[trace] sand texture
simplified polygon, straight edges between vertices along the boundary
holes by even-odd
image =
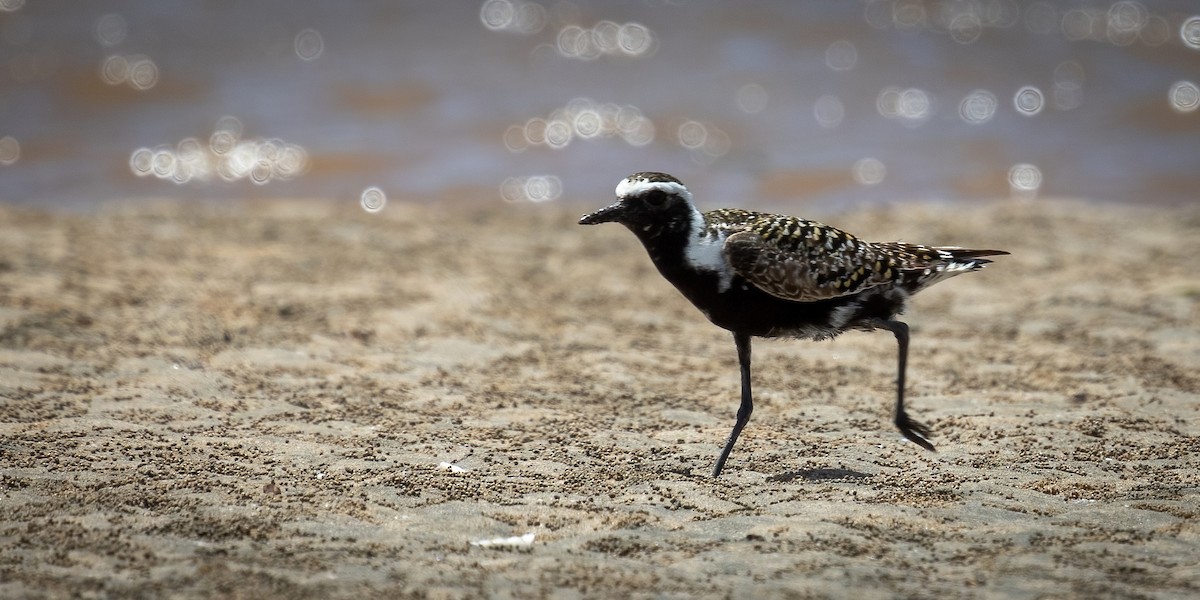
[[[806,214],[870,239],[1002,248],[1014,254],[921,293],[911,310],[910,411],[934,429],[935,454],[906,441],[890,425],[896,343],[887,332],[849,333],[831,342],[755,341],[756,412],[719,480],[708,475],[736,411],[738,378],[733,343],[661,279],[632,235],[617,225],[575,226],[581,206],[430,207],[394,201],[378,215],[333,203],[142,204],[77,215],[0,208],[0,597],[496,598],[1200,598],[1200,213],[1193,209],[1153,210],[1042,200],[1032,203],[883,207],[836,215]]]

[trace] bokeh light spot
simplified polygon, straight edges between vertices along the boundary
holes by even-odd
[[[897,118],[899,115],[899,106],[902,90],[897,87],[886,87],[878,95],[876,101],[876,107],[879,114],[887,118]]]
[[[182,184],[192,181],[208,181],[215,175],[226,182],[248,179],[260,186],[274,180],[287,180],[301,175],[308,168],[308,154],[304,148],[278,139],[241,139],[242,124],[236,117],[226,116],[218,120],[206,143],[201,138],[185,137],[173,146],[161,145],[154,148],[139,148],[132,153],[129,160],[130,169],[138,177],[152,176]]]
[[[980,89],[973,91],[963,98],[959,106],[959,115],[963,121],[973,124],[982,124],[991,120],[998,106],[998,101],[995,95],[989,91]]]
[[[261,142],[256,146],[255,150],[256,158],[260,161],[264,161],[270,163],[276,161],[280,156],[284,147],[283,141],[276,138],[272,138]]]
[[[525,134],[525,128],[520,125],[511,125],[505,131],[503,135],[503,141],[506,148],[511,152],[521,152],[528,148],[529,144]]]
[[[128,57],[129,65],[129,71],[128,80],[131,86],[140,91],[148,90],[152,88],[157,84],[159,76],[158,67],[150,58],[140,55]]]
[[[507,177],[500,187],[501,198],[508,203],[526,202],[541,203],[556,200],[562,195],[562,181],[555,175],[536,175],[525,177]]]
[[[25,4],[25,0],[0,0],[0,11],[5,12],[14,12],[22,8]]]
[[[924,26],[926,21],[926,13],[924,3],[919,0],[896,0],[892,5],[892,22],[895,27],[899,29],[911,29]]]
[[[1078,41],[1088,39],[1096,39],[1101,38],[1098,34],[1100,17],[1094,10],[1076,8],[1067,11],[1062,15],[1061,27],[1064,37],[1070,41]]]
[[[544,134],[546,146],[556,149],[561,149],[569,144],[573,136],[573,131],[571,125],[565,121],[558,119],[547,122]]]
[[[480,10],[480,20],[487,29],[494,31],[501,31],[528,35],[542,30],[547,22],[546,10],[542,5],[535,2],[530,2],[507,0],[489,0],[484,2]]]
[[[590,37],[582,27],[572,25],[561,28],[556,37],[556,46],[561,56],[573,58],[581,58],[581,46],[585,45],[590,43]]]
[[[102,16],[97,20],[95,28],[95,35],[97,40],[102,46],[111,47],[119,44],[123,42],[127,35],[127,27],[125,19],[119,14],[111,13]]]
[[[386,194],[378,187],[372,186],[365,189],[360,196],[360,204],[364,211],[371,213],[378,213],[386,206],[387,200]]]
[[[698,121],[688,120],[680,125],[677,132],[677,137],[680,144],[684,147],[690,149],[697,149],[704,145],[708,135],[708,131],[706,126]]]
[[[932,116],[932,98],[923,90],[916,88],[909,88],[899,92],[896,104],[896,114],[903,119],[905,123],[911,126],[919,125]]]
[[[526,121],[524,128],[526,141],[531,145],[541,145],[546,143],[546,138],[547,120],[540,118],[533,118]]]
[[[1044,108],[1044,97],[1041,91],[1037,87],[1031,86],[1024,86],[1018,90],[1014,96],[1014,106],[1018,112],[1027,116],[1032,116],[1038,114]]]
[[[921,125],[933,115],[933,98],[923,90],[916,88],[901,89],[897,87],[888,87],[881,90],[876,100],[876,108],[880,115],[890,119],[900,119],[905,126],[915,127]]]
[[[818,123],[825,128],[832,128],[837,127],[841,123],[845,116],[845,110],[842,102],[837,96],[831,95],[823,95],[816,100],[814,107],[814,116]]]
[[[1033,198],[1042,185],[1042,174],[1040,170],[1036,165],[1022,163],[1017,164],[1010,168],[1008,176],[1010,187],[1014,195],[1025,198]]]
[[[307,151],[302,147],[292,144],[286,144],[276,160],[273,162],[273,176],[277,178],[286,180],[302,174],[307,167],[308,161]]]
[[[735,98],[739,109],[748,114],[753,114],[761,112],[766,108],[769,98],[768,94],[764,87],[755,83],[750,83],[742,86],[737,90]]]
[[[613,54],[622,51],[619,45],[618,40],[620,29],[620,25],[612,21],[602,20],[594,25],[591,30],[592,41],[602,54]]]
[[[631,120],[627,126],[620,127],[620,135],[625,142],[633,146],[644,146],[650,143],[654,140],[656,133],[656,128],[651,120],[640,115],[635,119]]]
[[[890,28],[892,24],[892,18],[893,14],[891,0],[867,0],[864,9],[864,18],[871,27],[882,30]]]
[[[711,158],[718,158],[723,156],[728,153],[732,146],[732,141],[729,135],[723,130],[713,126],[709,126],[705,141],[701,149],[704,154]]]
[[[508,177],[500,184],[500,193],[501,197],[505,202],[512,203],[520,202],[525,199],[524,183],[520,178],[514,177]]]
[[[158,65],[145,55],[132,55],[128,56],[116,55],[110,55],[102,61],[99,72],[101,78],[106,84],[113,85],[127,84],[141,92],[153,88],[158,82],[159,74]]]
[[[231,182],[246,178],[250,173],[256,160],[255,144],[247,141],[238,143],[218,164],[218,173],[223,180]]]
[[[518,33],[527,35],[536,33],[542,30],[545,26],[547,22],[547,16],[545,8],[540,4],[533,2],[520,2],[517,6],[515,18],[512,29]]]
[[[831,69],[838,71],[844,71],[851,70],[856,66],[858,58],[857,48],[853,43],[847,40],[839,40],[830,44],[826,50],[826,65]]]
[[[249,178],[255,185],[265,185],[271,180],[273,173],[272,161],[265,159],[258,159],[253,165],[250,172]]]
[[[618,45],[620,50],[626,54],[638,57],[652,53],[655,46],[655,39],[651,31],[645,26],[639,23],[625,23],[620,26],[618,37]]]
[[[241,137],[243,130],[243,125],[240,119],[235,116],[230,115],[226,115],[219,118],[214,125],[214,131],[226,131],[230,133],[236,138]]]
[[[481,6],[480,17],[481,21],[485,27],[491,30],[504,30],[509,28],[515,20],[516,12],[515,5],[509,0],[488,0]]]
[[[151,164],[153,173],[160,178],[172,178],[176,159],[175,155],[169,147],[159,147],[154,150]]]
[[[696,164],[707,165],[728,153],[732,147],[732,139],[725,131],[713,124],[694,120],[686,120],[679,125],[676,130],[676,138],[679,145],[690,151],[689,155]]]
[[[177,184],[184,184],[190,181],[196,173],[192,164],[185,161],[179,161],[171,173],[171,179]]]
[[[197,139],[193,137],[188,137],[179,141],[176,145],[176,154],[183,162],[193,162],[202,159],[205,150]]]
[[[527,120],[524,124],[511,126],[506,129],[503,138],[505,146],[511,152],[521,152],[531,146],[545,146],[555,149],[563,149],[575,138],[588,140],[620,136],[629,144],[639,146],[647,144],[654,139],[654,126],[641,112],[638,108],[630,105],[621,106],[613,103],[599,104],[587,97],[578,97],[571,100],[564,106],[553,111],[546,118],[536,117]]]
[[[323,38],[319,32],[313,29],[304,29],[296,34],[294,41],[294,50],[296,55],[303,61],[312,61],[317,59],[323,54],[324,48],[324,43]]]
[[[1195,49],[1200,49],[1200,15],[1188,17],[1180,27],[1180,38],[1183,43],[1190,48]]]
[[[621,55],[633,57],[643,57],[653,53],[656,45],[655,37],[651,30],[638,23],[618,24],[612,21],[603,20],[586,29],[577,25],[569,25],[560,29],[556,37],[555,46],[559,54],[564,57],[582,60],[593,60],[606,55]]]
[[[139,177],[144,177],[152,174],[153,166],[154,152],[148,148],[143,147],[136,150],[130,155],[130,167],[133,174]]]
[[[538,203],[550,201],[558,199],[561,195],[562,187],[561,181],[558,177],[550,175],[530,176],[525,182],[524,186],[526,197],[532,202]]]
[[[126,82],[129,77],[129,63],[125,56],[117,55],[113,55],[106,58],[101,64],[100,74],[103,81],[109,85],[118,85]]]
[[[19,141],[11,136],[6,136],[0,139],[0,165],[7,166],[14,165],[20,158],[21,151]]]
[[[886,167],[882,162],[874,158],[866,157],[855,162],[852,168],[852,173],[855,181],[861,185],[876,185],[882,182],[886,175]]]
[[[217,130],[212,133],[209,140],[209,146],[212,153],[219,156],[225,154],[232,150],[237,141],[237,137],[232,132],[224,130]]]
[[[983,27],[983,23],[979,16],[972,12],[964,12],[954,17],[949,24],[950,35],[953,40],[961,44],[970,44],[978,40],[982,33]]]
[[[1175,111],[1182,113],[1189,113],[1197,110],[1200,106],[1200,90],[1195,83],[1188,81],[1177,81],[1170,87],[1168,95],[1171,106]]]
[[[1128,45],[1137,40],[1139,32],[1144,26],[1149,15],[1148,11],[1141,3],[1130,0],[1121,0],[1110,5],[1107,15],[1107,36],[1110,42],[1122,46]]]
[[[576,113],[573,124],[575,133],[586,140],[595,137],[601,133],[603,124],[601,116],[596,110],[589,108],[585,108]]]

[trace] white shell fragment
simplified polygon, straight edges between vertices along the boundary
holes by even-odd
[[[499,537],[490,539],[471,541],[469,545],[480,547],[515,548],[526,547],[531,546],[535,538],[535,534],[531,531],[521,536],[505,537]]]

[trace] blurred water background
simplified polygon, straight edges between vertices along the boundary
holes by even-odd
[[[675,1],[585,1],[517,0],[398,2],[156,0],[150,1],[0,0],[0,202],[85,210],[111,200],[172,197],[196,200],[267,197],[319,197],[371,211],[385,209],[386,200],[483,203],[564,201],[605,204],[618,180],[634,170],[663,170],[683,178],[705,207],[805,205],[837,209],[869,203],[926,200],[957,203],[1000,197],[1077,197],[1100,202],[1171,204],[1196,203],[1200,180],[1200,4],[1193,0],[1018,2],[1013,0]]]

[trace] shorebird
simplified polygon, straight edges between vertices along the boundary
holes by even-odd
[[[733,428],[713,468],[713,477],[719,476],[753,409],[751,385],[751,337],[786,337],[817,340],[829,339],[849,330],[888,330],[898,342],[898,368],[894,423],[907,439],[932,452],[929,428],[910,418],[904,407],[905,374],[909,340],[908,325],[894,318],[904,312],[911,295],[943,279],[978,269],[991,262],[983,257],[1009,254],[1005,251],[929,246],[897,242],[867,242],[834,227],[801,218],[729,208],[701,213],[693,204],[691,192],[677,179],[665,173],[640,172],[623,179],[616,188],[617,201],[580,219],[579,224],[620,223],[633,232],[642,243],[659,272],[716,325],[733,333],[741,375],[741,401]]]

